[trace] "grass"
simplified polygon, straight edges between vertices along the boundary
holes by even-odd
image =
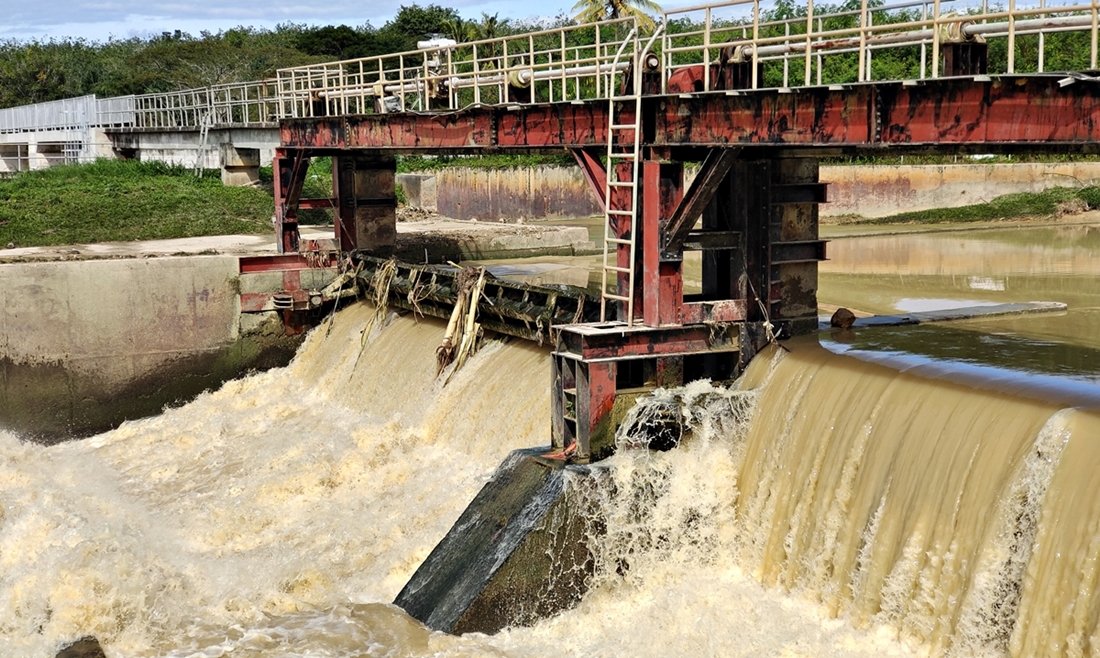
[[[190,170],[154,162],[114,161],[102,160],[93,164],[59,166],[44,170],[22,173],[10,179],[0,180],[0,247],[10,243],[20,246],[40,246],[265,232],[271,230],[270,219],[275,209],[270,192],[254,188],[224,187],[217,176],[196,178]]]
[[[858,220],[852,223],[863,224],[938,223],[987,221],[1027,217],[1055,215],[1063,204],[1080,207],[1082,203],[1088,208],[1100,208],[1100,187],[1092,186],[1081,188],[1052,188],[1036,193],[1017,193],[997,197],[988,203],[956,207],[907,212],[880,218]]]

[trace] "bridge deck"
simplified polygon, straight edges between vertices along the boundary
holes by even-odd
[[[1096,152],[1100,137],[1100,88],[1095,81],[1064,85],[1065,75],[1035,74],[946,78],[916,82],[881,82],[790,90],[756,90],[644,97],[642,143],[650,147],[674,149],[726,146],[788,148],[848,153],[871,149],[891,148],[925,152],[1051,151]],[[563,148],[603,147],[607,145],[609,120],[607,101],[594,101],[484,107],[432,114],[401,113],[291,119],[282,121],[281,140],[286,148],[375,150],[390,153],[484,153],[490,151],[559,151]]]

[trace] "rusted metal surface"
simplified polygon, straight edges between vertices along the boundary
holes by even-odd
[[[601,325],[596,324],[564,326],[559,333],[557,352],[569,354],[584,361],[619,360],[675,355],[682,355],[737,351],[739,328],[737,323],[719,323],[708,326],[685,326],[647,327],[643,325],[628,326],[614,323]]]
[[[1005,76],[986,81],[967,79],[940,80],[909,86],[899,83],[876,83],[840,89],[802,89],[798,93],[754,92],[741,95],[664,99],[664,110],[657,115],[656,142],[662,145],[734,144],[871,147],[897,145],[948,149],[959,146],[983,147],[1019,144],[1039,149],[1100,141],[1100,88],[1082,83],[1061,88],[1055,76]]]
[[[732,166],[737,156],[737,149],[711,149],[703,163],[699,172],[665,227],[664,247],[665,253],[679,253],[688,234],[708,204]]]
[[[274,256],[254,256],[246,257],[242,256],[239,260],[239,269],[242,274],[262,272],[308,269],[312,266],[305,255],[297,253]]]
[[[542,343],[551,341],[551,327],[591,319],[598,310],[598,305],[589,301],[586,291],[566,286],[535,286],[490,276],[478,304],[478,323],[490,330]],[[388,304],[426,316],[449,319],[456,300],[456,269],[447,267],[395,262],[396,271],[388,287]],[[372,291],[375,274],[386,260],[360,253],[356,259],[362,266],[358,279],[365,290]]]
[[[812,261],[816,262],[826,259],[826,241],[820,240],[809,240],[805,241],[779,242],[771,242],[770,262],[774,265]]]
[[[893,146],[953,151],[959,148],[988,149],[1014,145],[1045,149],[1100,142],[1100,86],[1084,82],[1061,87],[1058,76],[1032,74],[981,79],[937,79],[909,85],[898,82],[871,83],[833,88],[802,88],[793,93],[768,90],[646,98],[646,108],[654,113],[652,134],[646,133],[644,143],[658,147],[694,147],[746,145],[857,149]],[[535,151],[605,145],[607,136],[606,103],[558,103],[527,106],[478,108],[443,114],[396,114],[286,120],[281,127],[284,146],[329,149],[367,149],[401,153],[422,151],[482,153],[494,150]]]
[[[746,320],[746,308],[744,300],[716,300],[712,301],[688,302],[683,305],[683,323],[688,324],[694,324],[728,322],[740,322]]]
[[[586,149],[572,149],[571,151],[599,207],[599,211],[602,215],[606,208],[606,171],[598,156]]]

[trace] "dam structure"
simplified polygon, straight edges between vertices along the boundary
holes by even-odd
[[[417,51],[280,70],[275,84],[281,143],[274,156],[277,243],[285,255],[256,267],[305,262],[308,251],[384,256],[396,246],[395,155],[572,152],[605,215],[598,311],[576,309],[576,323],[553,322],[553,441],[581,463],[609,454],[613,411],[618,392],[735,376],[767,343],[818,329],[817,264],[826,258],[826,244],[818,235],[818,206],[829,199],[817,168],[821,157],[864,154],[1091,153],[1100,141],[1100,88],[1091,73],[1044,73],[1042,53],[1036,63],[1016,60],[1016,41],[1053,31],[1089,34],[1092,69],[1097,61],[1096,8],[1071,6],[989,13],[933,3],[868,5],[838,14],[814,14],[771,23],[762,20],[760,2],[730,2],[666,12],[654,29],[645,32],[633,17],[468,43],[427,42]],[[921,53],[919,79],[875,80],[873,61],[898,48]],[[311,158],[332,157],[333,198],[305,200],[301,193]],[[335,215],[333,241],[300,241],[298,211],[330,207]],[[684,293],[683,260],[686,251],[702,251],[702,286],[698,293]],[[832,83],[827,72],[841,57],[854,65],[854,79]],[[991,70],[989,50],[1003,40],[1009,51],[1002,70]],[[702,163],[690,186],[684,183],[684,163]]]
[[[376,305],[353,304],[310,334],[291,366],[235,381],[187,405],[45,453],[0,432],[0,493],[14,501],[0,518],[10,562],[0,603],[0,646],[43,648],[93,632],[111,651],[127,655],[352,655],[379,647],[413,655],[552,654],[849,655],[1085,655],[1094,650],[1100,622],[1097,531],[1100,395],[980,377],[975,368],[938,363],[934,331],[917,336],[928,358],[881,357],[852,336],[818,337],[819,266],[829,255],[817,219],[829,191],[819,178],[820,158],[860,154],[1095,153],[1100,142],[1099,4],[988,11],[930,2],[863,3],[856,9],[764,22],[760,2],[731,2],[670,11],[649,31],[631,17],[467,43],[433,42],[416,51],[281,70],[263,89],[264,129],[279,131],[273,161],[277,255],[241,257],[240,276],[279,280],[281,290],[239,290],[242,313],[280,312],[293,329],[308,312],[366,290]],[[395,157],[405,154],[547,153],[570,151],[604,212],[597,291],[479,279],[472,294],[462,292],[471,271],[397,260]],[[525,340],[492,341],[461,370],[438,367],[439,324],[466,293],[484,329]],[[1078,34],[1090,45],[1088,70],[1053,73],[1017,56],[1016,39]],[[875,79],[876,61],[895,48],[917,53],[922,67],[914,79]],[[332,197],[303,197],[310,160],[332,158]],[[335,233],[322,239],[299,232],[300,210],[332,209]],[[219,125],[188,111],[165,114],[202,138]],[[131,124],[102,128],[117,145],[146,133]],[[685,253],[702,252],[700,285],[686,284]],[[821,605],[811,614],[775,589]],[[1022,354],[1036,345],[998,335]],[[700,167],[690,185],[683,174],[688,162]]]

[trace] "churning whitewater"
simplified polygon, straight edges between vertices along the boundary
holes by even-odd
[[[814,341],[793,341],[790,351],[759,356],[737,386],[727,389],[700,382],[676,391],[659,391],[638,406],[620,436],[620,452],[566,495],[591,497],[604,518],[602,533],[589,539],[596,566],[590,590],[574,609],[530,627],[459,638],[431,632],[389,603],[511,449],[549,444],[549,361],[545,348],[491,341],[444,386],[434,375],[441,325],[398,316],[363,340],[373,309],[359,304],[313,331],[290,366],[228,383],[187,405],[86,440],[44,448],[0,433],[0,655],[50,658],[69,641],[94,634],[109,656],[538,656],[575,654],[660,656],[1085,655],[1096,647],[1097,575],[1100,447],[1094,446],[1100,417],[1053,403],[931,380],[827,352]],[[663,454],[645,450],[644,437],[631,431],[653,415],[679,417],[685,432],[681,447]]]

